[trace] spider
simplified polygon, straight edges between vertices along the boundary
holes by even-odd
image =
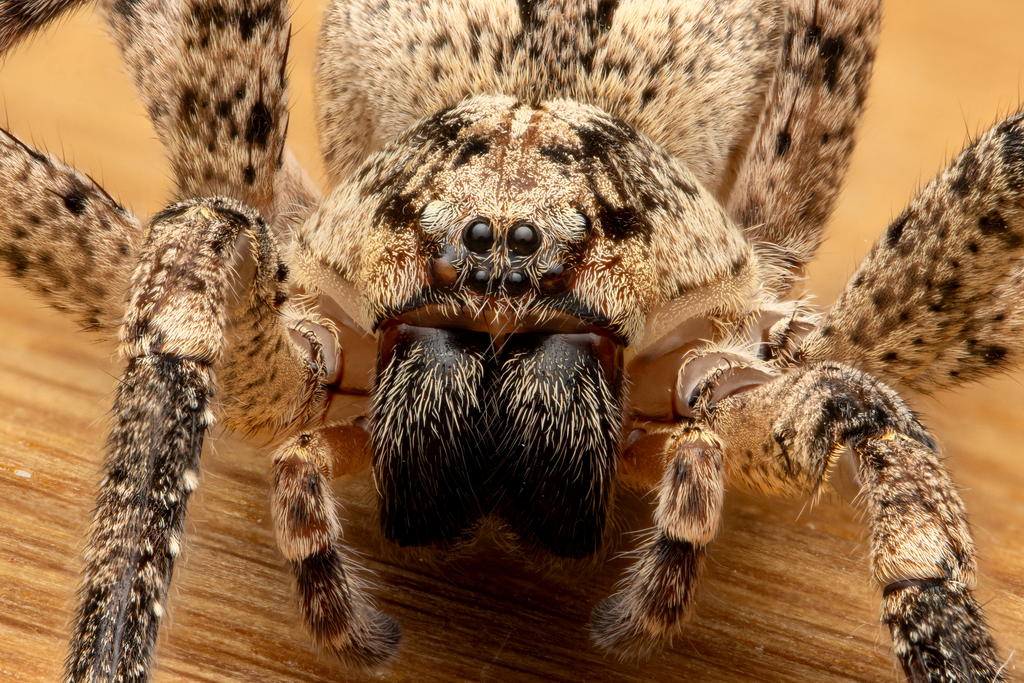
[[[756,394],[757,388],[749,389],[744,392],[738,392],[732,398],[728,397],[730,392],[725,390],[721,395],[715,392],[716,387],[708,383],[706,387],[698,386],[691,392],[675,392],[681,396],[689,396],[691,395],[696,397],[695,406],[699,413],[693,417],[697,418],[696,426],[691,425],[686,431],[674,434],[671,438],[675,439],[677,444],[673,448],[673,452],[676,453],[687,451],[688,447],[679,443],[689,443],[693,442],[705,444],[709,449],[714,450],[717,445],[714,434],[703,434],[697,433],[696,436],[699,440],[695,441],[689,437],[694,436],[694,428],[699,432],[700,426],[700,419],[702,415],[708,415],[706,422],[711,422],[712,426],[716,426],[710,416],[717,410],[721,411],[724,408],[728,408],[732,401],[742,398],[749,398]],[[501,509],[500,512],[502,516],[510,519],[505,520],[519,532],[520,539],[531,545],[537,545],[559,554],[564,554],[568,555],[577,554],[588,554],[592,550],[592,546],[596,545],[600,540],[600,536],[599,529],[595,529],[590,538],[581,540],[573,536],[567,539],[559,535],[557,527],[552,538],[550,529],[536,527],[531,525],[532,521],[530,518],[522,519],[519,516],[520,510],[516,509],[508,510]],[[199,220],[208,219],[208,213],[211,211],[218,215],[232,215],[234,220],[240,220],[239,216],[233,216],[232,212],[237,213],[242,213],[244,218],[248,220],[253,220],[252,216],[245,216],[245,212],[236,205],[216,202],[210,204],[202,205],[206,209],[176,209],[164,215],[164,218],[171,220],[177,217],[189,217]],[[736,371],[737,364],[743,360],[740,353],[738,357],[726,353],[723,357],[731,361],[728,367],[740,381],[743,385],[739,388],[747,389],[749,384],[757,384],[758,373],[765,373],[770,374],[771,368],[766,369],[752,366],[748,368]],[[596,366],[593,361],[588,368],[594,369],[600,366],[605,375],[605,379],[614,376],[615,364],[615,358],[602,349],[603,347],[599,344],[595,346],[596,342],[591,341],[592,348],[597,348],[590,355],[585,351],[580,354],[581,357],[588,357],[595,358],[597,362]],[[470,241],[471,238],[476,240],[485,242],[488,240],[495,241],[495,234],[493,226],[491,232],[483,231],[478,234],[473,231],[473,226],[479,224],[486,226],[485,221],[469,222],[465,236],[466,243],[470,246],[470,251],[479,254],[487,254],[486,250],[481,249],[474,251],[472,248],[475,243]],[[799,315],[794,315],[787,319],[790,319],[798,324],[787,325],[790,332],[783,332],[783,339],[787,341],[795,340],[793,351],[799,354],[802,348],[800,345],[801,337],[807,332],[800,329],[800,323],[803,322]],[[306,328],[301,331],[300,337],[306,342],[299,341],[300,344],[305,344],[310,351],[315,351],[318,345],[328,345],[322,336],[316,334],[323,335],[323,331],[316,328],[311,329]],[[393,528],[389,531],[389,535],[396,537],[398,541],[411,542],[420,542],[419,537],[416,537],[416,533],[426,533],[432,530],[429,528],[425,530],[407,527],[396,530]],[[446,258],[444,249],[452,245],[442,245],[435,257],[435,271],[431,272],[435,276],[435,280],[444,280],[445,273],[447,272],[445,262]],[[641,649],[647,646],[646,640],[643,640],[644,634],[634,629],[629,629],[623,630],[621,629],[617,631],[618,638],[611,638],[611,640],[622,640],[624,635],[627,642],[631,638],[639,638],[644,641],[634,646]],[[72,193],[70,194],[61,195],[63,203],[70,212],[75,213],[76,206],[81,209],[82,201],[80,197]],[[443,216],[445,208],[438,209],[437,207],[428,210],[424,207],[421,218],[421,223],[434,224],[431,222],[436,215]],[[587,226],[575,232],[572,231],[574,225],[579,227],[582,222],[580,219],[570,216],[562,223],[568,223],[567,229],[570,237],[574,236],[581,230],[590,230],[592,226]],[[392,408],[394,401],[387,399],[378,409],[376,414],[377,424],[379,425],[385,420],[379,416],[385,415],[387,409]],[[632,443],[634,453],[642,453],[642,450],[638,443],[642,445],[645,440],[642,434],[638,439],[636,431],[629,434],[635,439]],[[406,341],[409,333],[401,333],[407,336],[398,335],[394,347],[399,349],[399,354],[403,344],[413,343]],[[894,589],[897,593],[901,591],[912,590],[921,586],[901,583]],[[475,264],[475,270],[471,268],[467,270],[462,268],[471,275],[478,270],[491,267],[485,262]],[[645,425],[647,433],[646,439],[654,438],[658,431],[655,426]],[[309,445],[308,440],[304,446],[302,442],[303,438],[315,439],[315,433],[307,437],[300,435],[297,437],[295,442],[300,447],[304,447]],[[894,411],[902,419],[910,420],[911,422],[905,423],[901,422],[900,425],[904,431],[908,429],[907,424],[912,424],[912,419],[903,415],[898,411]],[[247,267],[251,267],[246,263],[244,259],[241,259],[237,267],[245,273]],[[456,266],[455,270],[459,270],[460,258],[464,261],[466,257],[463,255],[459,255],[454,259]],[[916,440],[920,443],[928,440],[919,432],[915,432]],[[510,293],[514,283],[506,279],[504,287],[509,288]],[[999,354],[990,348],[986,353],[986,357]],[[515,348],[516,341],[511,341],[508,346],[502,346],[503,349],[510,347]],[[599,224],[601,225],[609,225],[611,220],[610,217]],[[388,517],[388,511],[386,510],[382,513],[386,524]],[[349,652],[348,655],[358,657],[367,655]],[[500,260],[501,254],[496,251],[494,257],[496,261]],[[732,262],[732,269],[740,269],[738,263]],[[780,353],[786,352],[784,345],[779,345]],[[882,436],[888,441],[891,435],[887,432]],[[438,522],[442,525],[451,521],[442,519]],[[507,231],[510,237],[513,233],[513,230],[511,226]],[[894,437],[899,444],[901,442],[898,433]],[[533,252],[528,252],[522,255],[529,256],[537,252],[536,250]],[[323,362],[316,362],[317,366],[322,368],[324,366]],[[571,331],[574,335],[580,332],[577,328]],[[279,297],[275,295],[272,298],[276,304]],[[873,387],[878,387],[878,384],[871,383],[867,385]],[[428,238],[430,233],[430,228],[425,228]],[[700,372],[698,379],[702,378],[706,373]],[[444,536],[443,541],[451,541],[452,539]],[[259,137],[259,126],[257,126],[257,132],[253,134]],[[814,332],[810,332],[810,339],[814,339]],[[17,264],[17,259],[11,259],[11,263]],[[598,525],[598,522],[592,520],[592,526]],[[780,138],[776,138],[776,143],[781,145]],[[549,268],[545,271],[545,275],[554,268]],[[180,382],[172,382],[171,385],[180,385]],[[185,475],[183,480],[190,481],[189,477]],[[556,286],[560,286],[564,284],[556,281]],[[427,323],[434,323],[433,319],[428,319]],[[565,332],[563,328],[558,328],[558,332]],[[513,383],[513,386],[519,386],[523,383]],[[580,514],[587,514],[587,510],[583,510]],[[180,216],[174,213],[176,211],[181,211]],[[609,380],[608,385],[613,386],[613,382]],[[686,408],[680,408],[680,411],[686,412]],[[769,354],[768,360],[775,359]],[[155,613],[161,610],[158,608],[154,608]],[[346,355],[346,365],[350,358]],[[593,376],[600,378],[599,372]],[[382,382],[380,386],[386,386],[386,382]],[[623,622],[622,618],[618,618],[617,622]],[[559,321],[557,325],[562,325],[564,322]],[[383,337],[388,338],[388,333],[385,333]],[[381,446],[377,446],[378,454]],[[90,326],[95,324],[87,321]],[[462,283],[456,283],[460,288]],[[719,429],[721,432],[721,423],[719,423]],[[613,642],[608,644],[613,645],[618,644]],[[377,656],[377,655],[371,652],[371,656]],[[539,486],[543,488],[543,481]],[[659,601],[658,605],[665,605]],[[719,382],[720,387],[725,385]],[[303,583],[300,580],[300,589]],[[400,522],[392,522],[392,524],[397,524]],[[510,246],[510,251],[515,251]],[[452,286],[453,282],[446,285]],[[542,321],[541,325],[548,322]],[[700,361],[701,356],[695,361]],[[593,334],[592,330],[587,334]],[[863,386],[863,384],[857,384],[857,386]],[[398,480],[402,477],[394,477]],[[700,506],[705,509],[708,506]],[[177,543],[172,539],[171,543]],[[611,371],[607,370],[610,365]],[[525,352],[522,351],[520,346],[520,353]],[[472,332],[479,332],[477,329]],[[260,268],[256,268],[258,273]],[[542,286],[545,281],[541,281]],[[650,333],[647,338],[651,338]],[[895,358],[890,358],[890,360],[895,360]],[[396,513],[392,512],[390,514],[394,515]],[[278,274],[281,272],[279,267]],[[378,469],[382,468],[379,464]],[[572,351],[573,354],[578,351]],[[528,238],[525,242],[529,242]],[[514,273],[514,270],[509,271]],[[771,341],[770,336],[768,341]],[[387,374],[385,373],[382,378]]]

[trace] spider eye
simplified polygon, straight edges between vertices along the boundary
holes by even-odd
[[[519,225],[512,230],[509,236],[509,249],[513,252],[520,255],[525,256],[535,253],[539,247],[541,242],[540,236],[538,230],[531,224],[524,223]]]
[[[488,223],[478,220],[470,224],[466,229],[464,236],[464,241],[468,249],[475,253],[485,253],[490,250],[494,242],[494,237],[492,229]]]
[[[541,277],[540,282],[540,287],[543,293],[550,296],[560,294],[565,291],[572,285],[574,278],[573,270],[563,264],[555,264],[548,269]]]
[[[509,272],[505,278],[504,285],[505,291],[512,296],[517,296],[523,293],[529,289],[530,284],[525,273],[517,269]]]
[[[469,274],[468,283],[471,288],[479,293],[486,293],[490,288],[491,271],[485,267],[477,267]]]

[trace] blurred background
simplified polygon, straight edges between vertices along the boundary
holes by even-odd
[[[767,500],[732,492],[693,623],[674,649],[644,665],[624,664],[600,657],[588,645],[585,624],[593,602],[612,590],[624,562],[584,573],[562,568],[528,568],[488,547],[452,562],[398,561],[381,552],[374,536],[368,478],[359,476],[338,485],[348,500],[346,538],[379,577],[379,600],[405,627],[404,651],[392,667],[372,675],[345,672],[310,645],[292,608],[285,564],[274,548],[266,499],[267,459],[259,449],[219,433],[205,455],[205,472],[187,527],[188,538],[158,651],[156,681],[530,680],[885,681],[902,679],[878,621],[879,593],[870,585],[863,533],[856,513],[841,503]],[[18,681],[57,680],[104,436],[105,418],[119,371],[111,345],[99,343],[0,279],[0,653],[0,679]],[[943,168],[967,140],[1020,107],[1024,69],[1024,2],[1007,1],[902,0],[888,6],[868,106],[844,192],[807,286],[823,306],[831,302],[876,238],[919,188]],[[7,128],[27,142],[56,154],[89,174],[141,218],[161,208],[171,195],[166,161],[97,14],[89,7],[18,48],[0,64],[0,88]],[[980,595],[994,627],[1010,670],[1018,670],[1024,640],[1024,390],[1021,373],[939,396],[910,398],[936,433],[971,514],[981,562]],[[293,8],[290,145],[315,180],[321,177],[312,120],[310,79],[321,4],[306,3]],[[627,518],[643,527],[642,504],[626,500]]]

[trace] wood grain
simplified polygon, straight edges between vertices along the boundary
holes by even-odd
[[[376,576],[378,601],[404,625],[403,652],[390,668],[373,674],[348,673],[314,651],[295,616],[287,575],[269,526],[266,453],[230,435],[216,434],[203,457],[205,470],[186,529],[188,535],[158,649],[155,681],[650,681],[895,681],[901,678],[878,620],[880,595],[868,581],[867,549],[856,513],[841,503],[766,499],[730,492],[722,531],[714,545],[708,575],[687,633],[667,653],[641,665],[604,659],[590,647],[585,627],[592,604],[611,591],[625,564],[620,558],[601,566],[530,568],[486,542],[455,561],[395,558],[382,551],[372,526],[370,480],[364,475],[337,484],[345,505],[346,539]],[[111,345],[93,340],[4,280],[0,289],[0,680],[57,681],[105,433],[105,418],[119,371]],[[876,237],[909,199],[961,147],[963,140],[1019,106],[1024,55],[1024,2],[973,2],[969,15],[958,0],[902,2],[889,7],[868,112],[845,193],[808,287],[829,303]],[[165,160],[96,17],[86,11],[19,50],[2,64],[0,85],[11,130],[83,168],[142,216],[159,208],[170,192]],[[939,437],[972,516],[981,565],[980,594],[1005,655],[1016,672],[1024,650],[1024,390],[1018,374],[936,398],[911,398]],[[308,3],[295,9],[291,141],[301,161],[318,176],[308,85],[319,7]],[[644,524],[647,504],[627,499],[620,550]]]

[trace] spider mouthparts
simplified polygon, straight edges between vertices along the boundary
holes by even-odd
[[[559,311],[547,310],[536,312],[524,312],[503,307],[486,306],[478,310],[470,311],[463,309],[454,316],[450,306],[426,305],[402,314],[392,321],[420,327],[461,329],[487,333],[495,342],[511,334],[536,333],[569,334],[595,333],[617,337],[611,333],[573,315]],[[384,321],[382,328],[391,321]]]

